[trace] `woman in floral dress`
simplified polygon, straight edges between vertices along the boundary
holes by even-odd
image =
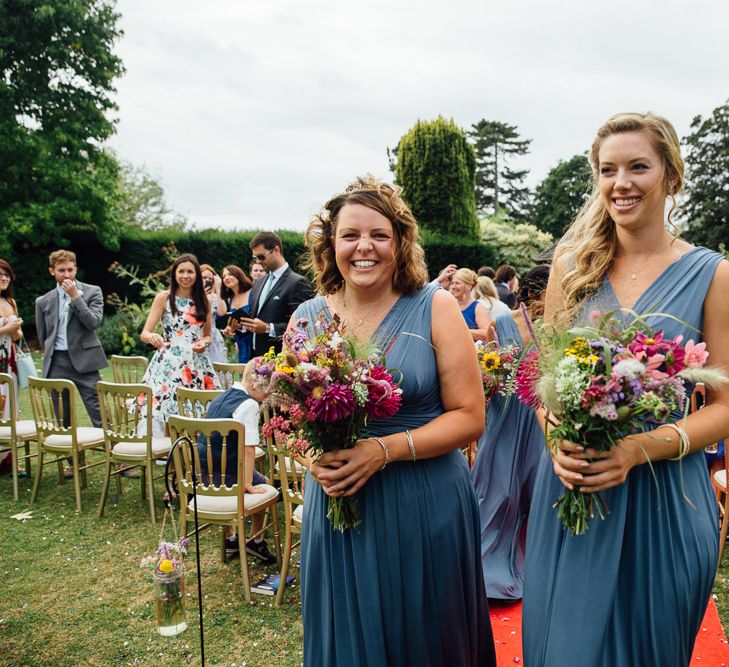
[[[200,265],[193,254],[184,254],[176,259],[172,267],[170,288],[156,295],[140,338],[157,349],[141,382],[152,387],[153,401],[153,435],[165,435],[168,416],[177,414],[176,389],[180,387],[211,390],[221,388],[207,351],[211,340],[211,314],[209,301],[204,291]],[[155,329],[161,321],[163,334],[156,333]]]

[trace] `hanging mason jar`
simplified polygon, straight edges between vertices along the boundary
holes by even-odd
[[[187,627],[184,606],[184,568],[181,562],[167,572],[164,560],[159,568],[155,571],[154,576],[156,592],[156,613],[158,632],[164,636],[174,636],[183,632]]]

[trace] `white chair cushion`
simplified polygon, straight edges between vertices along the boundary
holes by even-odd
[[[714,480],[717,485],[722,489],[726,489],[727,483],[727,470],[725,469],[715,471],[714,476]]]
[[[288,457],[285,459],[286,463],[286,468],[287,472],[291,472],[291,462],[294,461],[295,465],[295,469],[299,474],[303,474],[304,468],[302,464],[295,460]],[[280,464],[278,461],[275,466],[276,473],[280,470]]]
[[[293,514],[293,518],[294,522],[301,524],[303,520],[304,505],[298,505],[294,511]]]
[[[78,445],[87,445],[97,443],[103,443],[104,439],[103,431],[101,428],[89,427],[77,427],[76,432]],[[51,447],[71,448],[72,444],[72,439],[71,435],[51,435],[45,439],[44,444]]]
[[[146,443],[140,442],[132,442],[122,441],[115,444],[112,450],[113,454],[123,456],[133,456],[146,457],[147,449]],[[152,436],[152,449],[153,455],[168,453],[172,445],[171,439],[167,436]]]
[[[197,499],[198,511],[210,514],[216,514],[225,515],[236,514],[237,510],[237,495],[229,496],[207,496],[199,493]],[[244,503],[246,512],[250,512],[276,498],[278,493],[277,489],[269,485],[260,485],[256,488],[261,488],[265,489],[265,493],[244,493]],[[192,499],[188,504],[188,509],[194,512],[194,504]]]
[[[16,433],[17,437],[31,437],[36,435],[36,428],[34,420],[20,420],[16,422]],[[9,426],[5,427],[0,427],[0,440],[9,440],[11,431]]]

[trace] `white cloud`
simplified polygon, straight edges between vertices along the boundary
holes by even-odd
[[[729,5],[721,0],[700,1],[690,6],[674,0],[641,4],[625,0],[575,3],[570,8],[533,0],[507,2],[395,3],[373,0],[368,3],[294,2],[253,3],[222,0],[204,4],[183,0],[119,0],[125,34],[118,47],[128,72],[119,82],[119,132],[112,142],[123,158],[161,173],[170,205],[201,226],[287,228],[302,229],[318,206],[355,176],[369,171],[389,179],[386,152],[419,118],[452,117],[464,128],[483,117],[514,123],[525,137],[533,138],[532,153],[518,165],[531,169],[530,184],[536,184],[556,162],[588,148],[596,128],[612,113],[624,110],[651,110],[666,115],[684,135],[694,115],[706,115],[727,98],[725,30],[729,17]]]

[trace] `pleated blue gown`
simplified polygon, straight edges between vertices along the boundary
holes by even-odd
[[[602,494],[611,512],[605,520],[593,519],[585,536],[573,536],[563,529],[552,505],[564,489],[553,471],[548,453],[540,461],[529,520],[523,606],[523,640],[525,664],[529,667],[633,667],[639,665],[684,667],[689,664],[694,644],[709,598],[715,575],[718,551],[717,508],[702,452],[687,455],[681,462],[664,460],[652,463],[655,480],[648,464],[632,468],[625,483]],[[701,331],[704,299],[721,256],[704,248],[693,248],[666,269],[637,301],[634,311],[668,313]],[[649,324],[672,338],[679,334],[695,340],[701,335],[684,324],[664,316],[650,318]],[[604,311],[618,307],[617,299],[607,278],[585,309],[585,316],[593,309]]]
[[[356,496],[362,525],[342,533],[332,529],[326,516],[328,496],[310,476],[306,482],[301,551],[301,586],[304,632],[304,665],[311,667],[495,666],[496,662],[479,554],[479,513],[466,462],[458,449],[438,457],[410,462],[395,462],[371,477]],[[423,426],[443,412],[430,333],[433,287],[428,286],[413,295],[401,296],[374,335],[383,350],[395,339],[387,357],[387,365],[402,371],[403,405],[392,419],[369,422],[369,434],[381,436]],[[312,320],[327,309],[322,297],[301,304],[296,315]]]
[[[478,453],[471,473],[478,501],[481,524],[481,557],[488,598],[513,601],[522,597],[527,521],[538,464],[544,447],[544,435],[533,410],[523,404],[514,396],[507,398],[496,394],[488,404],[486,428],[478,443]],[[495,319],[497,335],[500,345],[517,345],[523,348],[523,342],[511,314],[500,314]]]

